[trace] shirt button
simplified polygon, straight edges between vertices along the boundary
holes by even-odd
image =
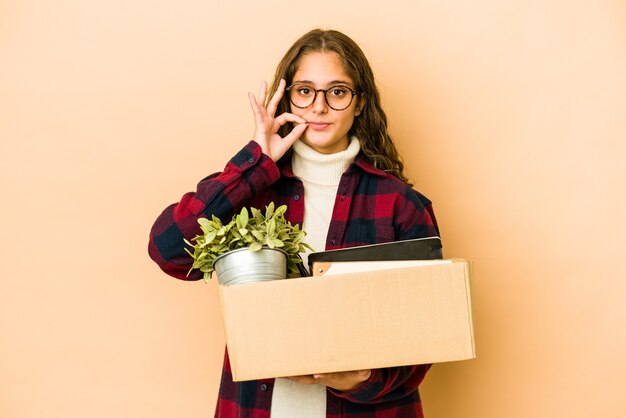
[[[300,196],[301,195],[297,194],[295,195],[294,196],[294,200],[296,201],[300,200]]]
[[[261,384],[260,388],[262,392],[263,391],[267,391],[268,389],[268,385],[266,384]]]
[[[255,158],[254,157],[250,157],[249,159],[248,157],[248,161],[249,163],[253,163],[255,162]]]

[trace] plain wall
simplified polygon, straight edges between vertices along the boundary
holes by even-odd
[[[624,417],[626,365],[626,245],[626,6],[622,0],[401,1],[377,3],[322,1],[299,5],[288,2],[147,1],[7,0],[0,2],[0,173],[2,198],[0,225],[0,416],[10,418],[59,417],[209,417],[213,414],[224,347],[214,283],[184,283],[163,275],[146,255],[148,231],[157,215],[205,176],[222,168],[228,158],[250,139],[254,129],[246,92],[257,92],[261,79],[271,80],[276,62],[299,35],[316,26],[344,30],[363,47],[375,71],[392,130],[416,187],[434,201],[447,256],[471,259],[477,360],[434,365],[422,388],[427,418]]]

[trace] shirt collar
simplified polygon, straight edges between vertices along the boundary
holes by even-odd
[[[361,170],[370,174],[376,175],[380,177],[388,177],[389,174],[379,169],[375,168],[370,159],[361,150],[352,164],[348,167],[347,172],[354,170]],[[282,176],[289,178],[295,178],[292,168],[291,157],[291,149],[287,154],[280,159],[277,163]]]

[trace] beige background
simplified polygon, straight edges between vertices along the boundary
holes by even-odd
[[[478,360],[436,365],[422,387],[427,418],[626,417],[626,267],[626,168],[626,6],[622,0],[524,0],[341,2],[324,0],[298,5],[287,1],[253,2],[110,0],[4,0],[0,2],[0,175],[2,187],[0,289],[0,416],[10,418],[59,417],[212,417],[224,347],[213,284],[179,282],[163,275],[146,255],[148,229],[159,212],[208,174],[222,168],[227,159],[249,139],[253,129],[246,94],[268,79],[282,53],[302,32],[318,26],[342,29],[362,45],[376,72],[393,131],[417,188],[434,200],[448,255],[474,261],[473,297]]]

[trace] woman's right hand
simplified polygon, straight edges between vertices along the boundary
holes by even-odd
[[[279,103],[284,93],[286,85],[285,80],[281,80],[277,90],[266,106],[265,104],[267,92],[267,83],[263,80],[258,99],[251,93],[249,93],[249,99],[255,118],[255,130],[254,139],[261,147],[263,152],[270,157],[274,161],[278,161],[304,132],[308,126],[306,120],[301,117],[291,113],[284,113],[276,117],[274,116]],[[283,138],[278,134],[278,130],[289,121],[296,124],[290,133]]]

